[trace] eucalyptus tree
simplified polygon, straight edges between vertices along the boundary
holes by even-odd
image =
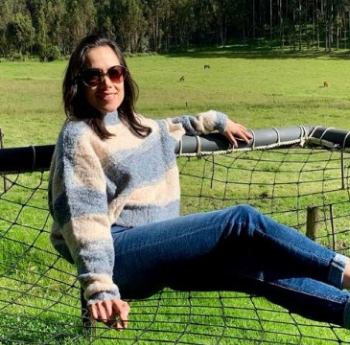
[[[29,49],[34,35],[32,29],[32,25],[30,15],[27,9],[26,2],[25,0],[1,0],[0,11],[0,52],[2,55],[9,56],[15,51],[20,54],[26,53]]]
[[[255,38],[256,21],[255,20],[257,11],[256,8],[256,2],[255,0],[250,3],[242,0],[238,0],[234,2],[230,0],[212,0],[212,11],[213,15],[212,22],[212,29],[216,32],[216,36],[218,39],[218,43],[223,46],[225,45],[229,36],[234,36],[234,32],[237,32],[238,28],[241,28],[241,32],[243,32],[243,37],[245,32],[244,28],[247,27],[247,31],[251,30],[251,34],[254,40]],[[250,14],[252,22],[249,21]]]
[[[341,32],[343,32],[344,44],[345,46],[346,44],[347,38],[347,34],[346,15],[349,13],[350,9],[350,0],[333,0],[333,11],[334,23],[336,30],[336,47],[339,48],[340,46],[339,42],[341,37]]]
[[[238,1],[226,2],[226,7],[230,20],[231,34],[231,38],[235,38],[244,42],[248,38],[253,37],[252,32],[253,32],[252,25],[252,17],[250,3],[244,0],[236,0]],[[256,11],[258,9],[255,7]]]
[[[206,45],[207,46],[212,45],[215,41],[215,37],[216,33],[213,26],[216,26],[215,19],[213,4],[213,0],[204,0],[200,1],[194,1],[194,11],[196,14],[196,24],[195,28],[196,38],[196,42],[202,45]]]
[[[28,53],[34,41],[34,27],[33,29],[31,18],[29,14],[15,13],[14,17],[10,21],[7,26],[7,38],[10,43],[21,57]]]
[[[61,31],[63,26],[64,6],[62,0],[56,0],[54,5],[52,0],[39,0],[41,1],[37,16],[36,40],[38,48],[40,59],[43,61],[51,60],[57,58],[62,51],[62,38],[63,34]]]
[[[263,40],[271,44],[278,43],[282,49],[287,44],[300,51],[305,44],[319,48],[323,45],[327,52],[336,47],[346,47],[350,30],[350,0],[176,0],[0,0],[0,54],[8,56],[13,51],[23,54],[29,51],[34,53],[41,52],[45,59],[58,49],[64,54],[69,54],[78,41],[89,32],[96,30],[104,32],[112,39],[116,39],[123,49],[132,53],[149,50],[161,52],[174,47],[187,49],[190,45],[224,45],[228,42],[252,40],[257,43]]]
[[[95,1],[96,15],[96,26],[98,30],[104,33],[110,38],[114,38],[116,33],[115,25],[113,23],[113,14],[111,8],[111,1],[109,0],[98,0],[100,1]]]
[[[9,46],[6,33],[7,33],[7,28],[8,24],[10,21],[13,14],[12,7],[9,2],[8,0],[4,0],[3,4],[0,7],[0,56],[5,56],[9,54]]]
[[[146,23],[147,23],[147,33],[146,33],[149,38],[149,46],[150,50],[160,52],[168,47],[169,42],[169,38],[171,18],[172,10],[174,6],[174,3],[167,0],[143,0],[143,5]]]
[[[147,31],[147,23],[144,14],[144,9],[142,0],[110,0],[111,16],[114,29],[117,40],[125,51],[130,52],[136,52],[145,48],[143,45],[143,40]]]
[[[95,20],[96,16],[96,8],[93,0],[65,0],[66,7],[62,22],[63,29],[62,32],[62,49],[65,54],[69,54],[70,50],[71,52],[80,39],[88,33],[94,31],[96,28],[96,24]]]
[[[171,36],[171,42],[175,47],[184,49],[189,47],[194,38],[195,33],[199,34],[198,32],[203,23],[208,21],[208,15],[204,13],[201,13],[197,6],[199,1],[193,0],[179,0],[172,8],[170,24],[171,28],[168,32]]]

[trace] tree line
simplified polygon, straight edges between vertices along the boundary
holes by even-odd
[[[330,51],[337,48],[347,49],[350,45],[350,0],[0,0],[0,56],[11,59],[22,58],[29,54],[39,55],[42,61],[52,60],[62,55],[69,55],[78,40],[90,32],[99,31],[116,40],[125,52],[131,53],[150,52],[165,52],[175,49],[180,50],[195,46],[222,46],[236,42],[258,46],[265,45],[272,47],[289,47],[294,50],[315,49]]]

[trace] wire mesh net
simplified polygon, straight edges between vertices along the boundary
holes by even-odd
[[[0,176],[0,344],[218,344],[350,344],[350,332],[337,326],[309,320],[292,313],[258,296],[234,291],[192,292],[181,292],[166,289],[149,299],[130,301],[131,309],[129,328],[119,333],[99,323],[91,323],[81,308],[81,294],[74,267],[59,257],[48,242],[51,223],[47,205],[48,171],[10,174]],[[349,158],[346,152],[339,150],[326,150],[319,147],[300,148],[293,147],[267,150],[240,151],[196,157],[178,157],[182,188],[182,214],[217,209],[243,203],[250,204],[279,221],[291,226],[313,238],[317,241],[346,255],[350,255]]]

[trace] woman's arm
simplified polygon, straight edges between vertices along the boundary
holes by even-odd
[[[114,262],[114,248],[110,230],[110,221],[108,217],[108,208],[105,176],[101,162],[88,135],[81,135],[72,125],[73,129],[63,132],[56,146],[54,169],[51,173],[51,192],[52,198],[51,207],[56,229],[58,229],[66,244],[77,268],[78,278],[85,292],[85,297],[89,304],[98,301],[107,299],[120,298],[118,287],[114,284],[112,277]]]
[[[252,137],[251,132],[247,130],[244,126],[234,122],[228,118],[225,114],[214,110],[211,110],[206,112],[200,113],[194,116],[189,115],[185,115],[173,118],[167,119],[168,123],[175,124],[182,124],[186,134],[195,135],[199,135],[208,134],[214,131],[218,131],[227,137],[233,146],[237,147],[237,140],[234,138],[237,137],[243,140],[248,143]]]

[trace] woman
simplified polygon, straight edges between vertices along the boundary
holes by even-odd
[[[67,121],[60,133],[51,167],[49,194],[50,210],[54,220],[51,238],[52,244],[63,257],[75,264],[93,318],[117,329],[126,328],[128,320],[129,306],[123,299],[148,297],[164,287],[182,290],[239,290],[258,293],[294,312],[316,320],[326,321],[350,328],[349,293],[341,289],[350,287],[350,268],[349,259],[317,244],[297,232],[266,217],[249,206],[243,205],[206,213],[179,216],[179,179],[174,150],[179,140],[184,133],[197,134],[219,131],[236,146],[236,137],[248,142],[252,135],[246,128],[228,119],[224,114],[214,111],[157,121],[145,118],[135,113],[137,87],[131,76],[122,53],[115,43],[101,36],[91,35],[82,40],[71,56],[63,83],[63,96]]]

